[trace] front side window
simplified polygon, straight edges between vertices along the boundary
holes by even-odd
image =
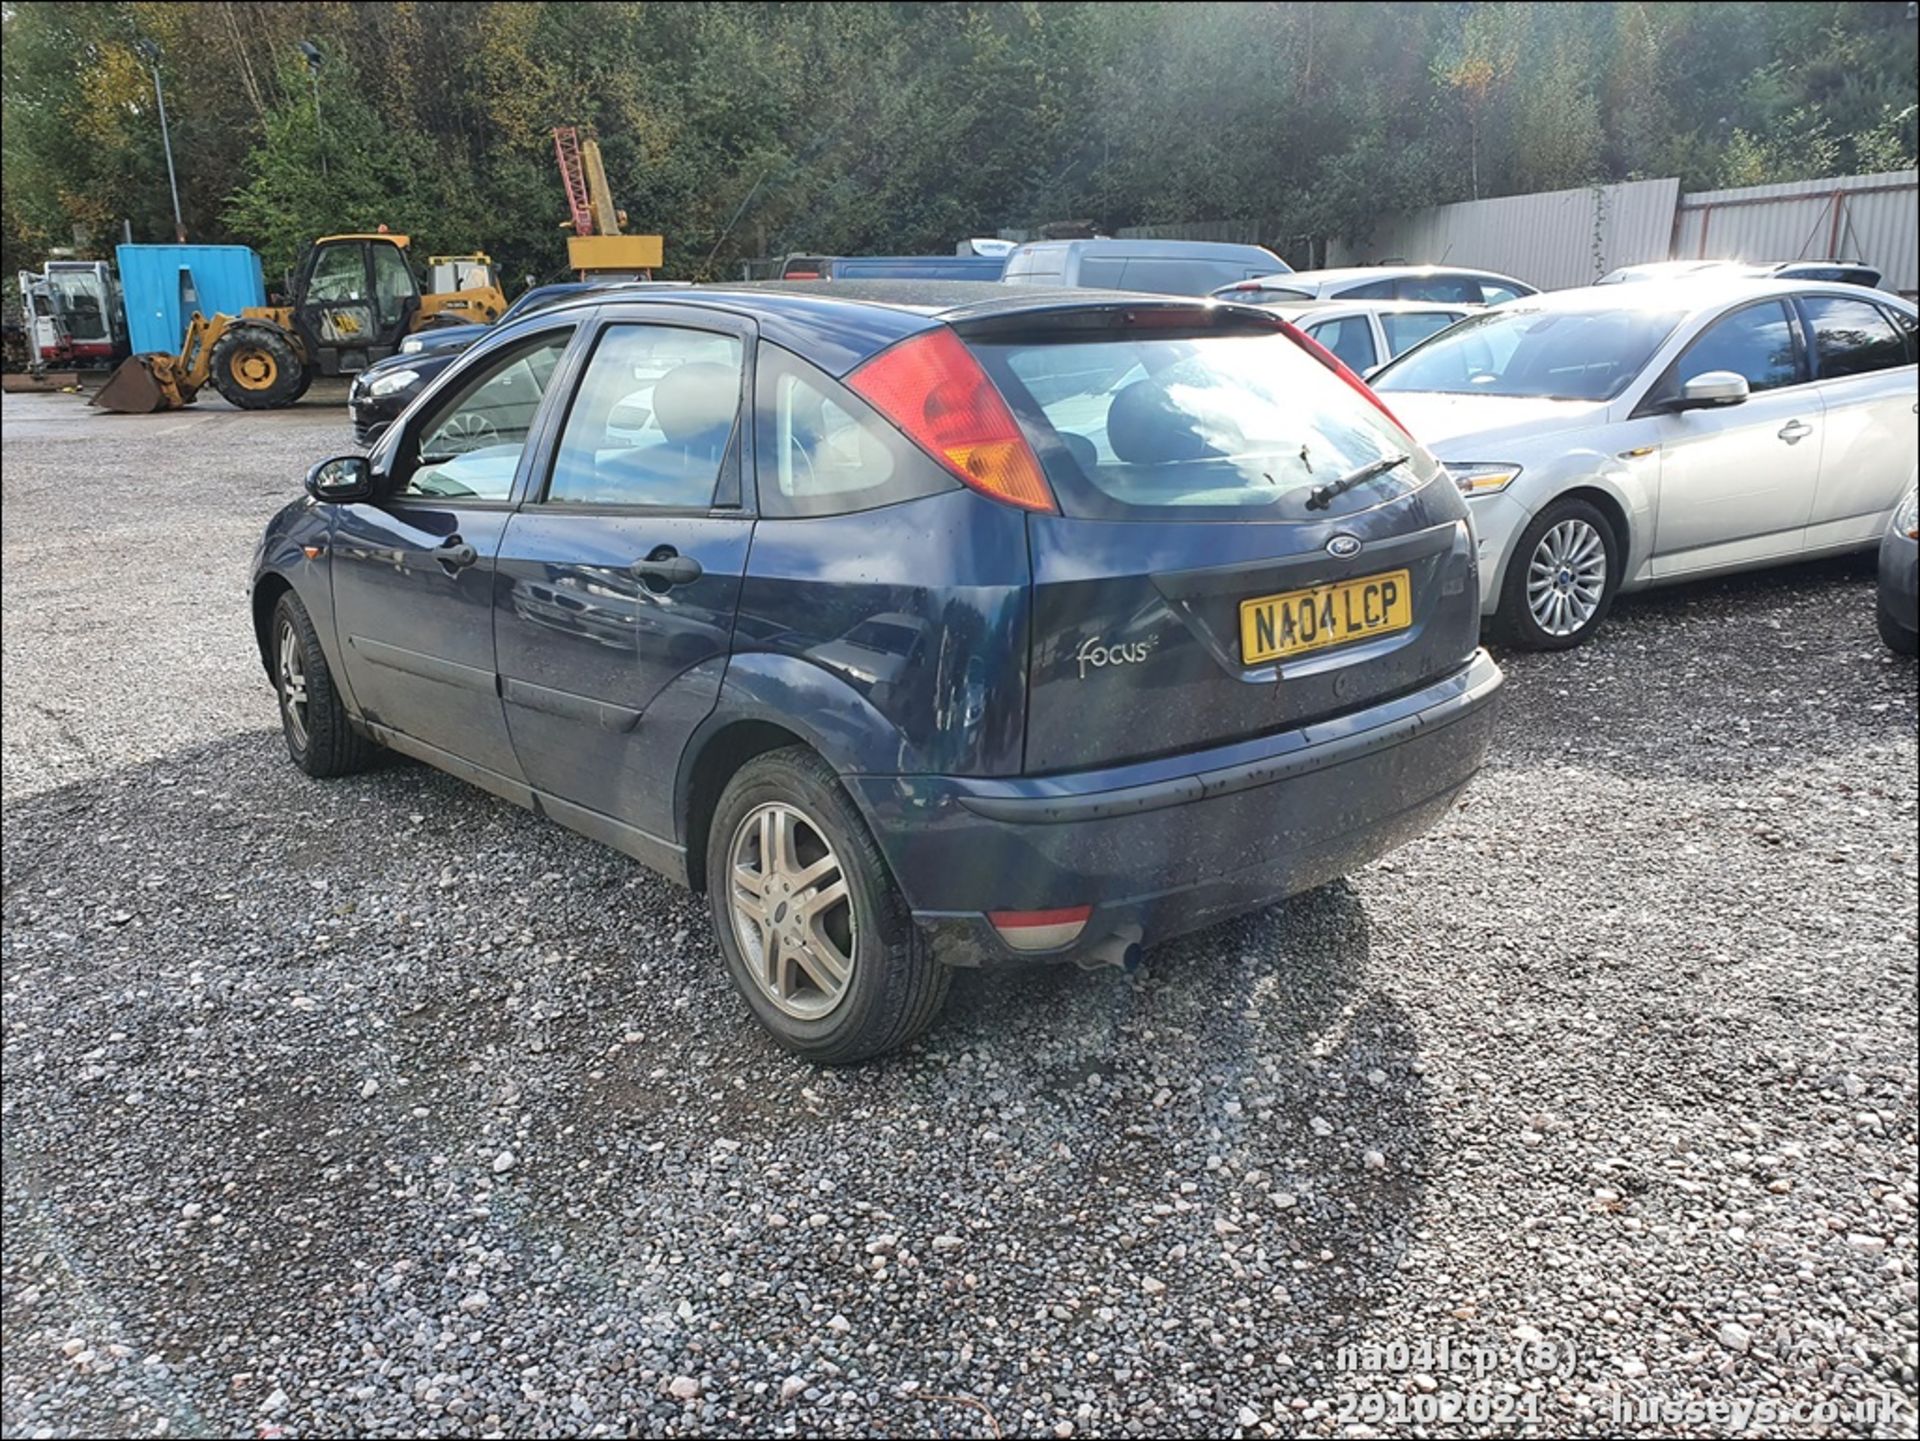
[[[1744,377],[1753,393],[1798,383],[1807,378],[1786,304],[1777,301],[1746,307],[1714,322],[1684,353],[1674,370],[1675,383],[1682,384],[1693,376],[1712,371],[1728,371]]]
[[[1532,290],[1489,280],[1483,279],[1478,284],[1485,304],[1492,305],[1516,299],[1523,295],[1537,293]]]
[[[1908,364],[1905,341],[1878,307],[1867,302],[1837,296],[1805,296],[1802,301],[1811,325],[1819,375],[1823,380],[1873,372]]]
[[[317,258],[308,291],[308,301],[321,304],[361,301],[367,298],[364,260],[360,243],[329,245]]]
[[[415,467],[400,494],[405,497],[502,501],[509,497],[518,463],[554,373],[570,339],[571,330],[541,337],[492,357],[460,385],[452,399],[435,407],[422,422]]]
[[[1370,324],[1364,316],[1351,316],[1308,326],[1306,333],[1334,354],[1346,365],[1358,374],[1363,374],[1377,363],[1376,347]]]
[[[740,408],[745,347],[739,338],[721,333],[650,324],[610,325],[600,336],[567,417],[545,496],[547,503],[702,509],[713,504]]]
[[[1479,394],[1586,401],[1611,400],[1632,383],[1681,319],[1681,311],[1606,310],[1580,311],[1508,306],[1471,316],[1390,365],[1373,382],[1377,390]]]
[[[1436,311],[1432,312],[1383,312],[1380,317],[1390,355],[1398,356],[1431,336],[1445,329],[1461,317],[1457,313]]]
[[[761,514],[774,518],[830,515],[865,510],[950,488],[936,467],[915,463],[914,453],[898,432],[858,397],[823,372],[777,346],[763,343],[758,352],[756,384],[758,439],[756,450]]]

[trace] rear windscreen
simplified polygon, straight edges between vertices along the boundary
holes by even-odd
[[[975,343],[971,347],[1020,418],[1066,514],[1092,517],[1300,520],[1354,512],[1406,493],[1427,478],[1412,441],[1352,387],[1281,333],[1263,331],[1178,337],[1164,332],[1084,339]],[[1315,490],[1375,461],[1406,455],[1410,462],[1353,487],[1319,511],[1305,506]]]

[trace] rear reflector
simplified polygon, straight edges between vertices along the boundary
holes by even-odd
[[[1054,511],[1053,496],[1039,464],[1001,395],[961,340],[944,325],[894,345],[856,369],[845,382],[965,484],[996,499],[1030,510]]]
[[[1079,937],[1091,914],[1091,904],[1074,907],[1037,911],[994,911],[989,913],[989,919],[1003,940],[1013,949],[1023,951],[1051,950],[1069,944]]]
[[[1285,334],[1309,354],[1332,371],[1404,433],[1411,434],[1366,382],[1328,349],[1294,325],[1283,321],[1279,327]]]

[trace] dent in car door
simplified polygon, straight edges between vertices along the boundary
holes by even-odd
[[[746,322],[708,312],[681,313],[650,307],[646,323],[609,320],[598,332],[532,500],[510,521],[501,547],[495,625],[503,701],[513,744],[526,778],[566,820],[651,862],[671,869],[672,793],[684,740],[714,707],[724,673],[753,523],[741,500],[742,455],[749,438],[738,419],[750,365],[752,329]],[[619,829],[593,823],[594,816],[610,818]]]

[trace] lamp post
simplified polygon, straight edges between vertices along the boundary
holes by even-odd
[[[150,66],[154,79],[158,112],[166,161],[175,227],[177,243],[185,244],[187,237],[182,217],[166,112],[159,64],[161,53],[159,46],[153,40],[148,39],[137,42],[137,49]]]
[[[316,136],[319,142],[321,167],[324,177],[327,173],[327,160],[320,111],[320,100],[318,88],[318,73],[323,60],[321,51],[311,42],[303,40],[298,45],[308,64],[313,92]]]

